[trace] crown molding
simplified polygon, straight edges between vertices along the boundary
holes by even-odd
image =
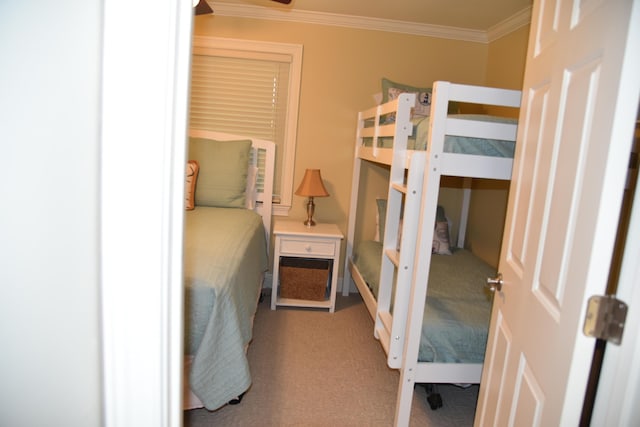
[[[222,16],[250,18],[293,22],[353,28],[375,31],[381,31],[473,42],[486,43],[496,40],[530,23],[531,17],[531,7],[526,8],[503,21],[491,27],[488,31],[476,30],[385,19],[328,13],[286,9],[271,8],[262,6],[244,5],[225,3],[216,3],[214,6],[215,14]]]
[[[485,31],[443,26],[377,18],[288,9],[280,9],[261,6],[245,5],[226,3],[214,3],[215,15],[234,17],[261,19],[323,25],[352,28],[375,31],[381,31],[473,42],[488,43],[498,39],[530,23],[531,19],[531,6],[526,8]]]
[[[530,24],[532,15],[532,7],[530,6],[525,8],[508,18],[488,29],[487,34],[488,42],[494,41],[526,25]]]
[[[487,33],[485,31],[443,26],[423,24],[419,23],[348,15],[287,9],[279,9],[260,6],[231,4],[227,3],[214,3],[213,8],[216,15],[222,16],[237,17],[283,21],[343,27],[377,31],[393,32],[397,33],[484,43],[488,43]]]

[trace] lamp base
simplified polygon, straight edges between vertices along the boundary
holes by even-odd
[[[304,225],[308,227],[315,226],[316,224],[314,220],[313,221],[313,216],[315,208],[315,203],[314,205],[313,197],[309,197],[307,205],[307,219],[304,221]]]

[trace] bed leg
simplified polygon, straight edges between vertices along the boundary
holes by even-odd
[[[444,405],[440,394],[439,395],[437,384],[431,383],[422,384],[426,391],[427,395],[426,399],[430,406],[431,410],[436,410]]]
[[[229,405],[235,405],[239,404],[242,400],[246,392],[245,392],[241,394],[240,395],[233,399],[228,402]]]

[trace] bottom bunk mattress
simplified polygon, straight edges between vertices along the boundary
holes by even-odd
[[[419,362],[462,363],[483,363],[489,324],[491,313],[492,296],[484,287],[487,277],[494,276],[496,270],[465,249],[454,249],[451,255],[432,255],[428,289],[419,352]],[[355,266],[368,285],[373,295],[377,297],[382,255],[382,243],[373,241],[364,241],[359,244],[354,259]]]
[[[194,357],[188,377],[191,389],[207,409],[215,410],[246,391],[252,382],[246,352],[246,348],[252,337],[253,320],[262,284],[262,277],[268,266],[267,242],[261,217],[253,211],[244,209],[200,207],[186,213],[184,268],[185,286],[185,352]]]

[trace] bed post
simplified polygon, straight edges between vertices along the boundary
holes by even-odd
[[[460,222],[458,230],[458,234],[457,245],[458,248],[464,248],[469,212],[470,204],[471,190],[472,178],[466,176],[463,180],[463,194],[460,217]]]
[[[349,263],[353,254],[353,250],[357,209],[359,188],[360,178],[361,160],[358,154],[359,147],[362,141],[362,137],[359,130],[364,126],[364,122],[361,111],[358,115],[358,123],[355,148],[354,153],[354,160],[352,176],[348,226],[346,245],[344,270],[343,275],[342,292],[343,296],[348,296],[350,292],[351,282],[352,280]]]

